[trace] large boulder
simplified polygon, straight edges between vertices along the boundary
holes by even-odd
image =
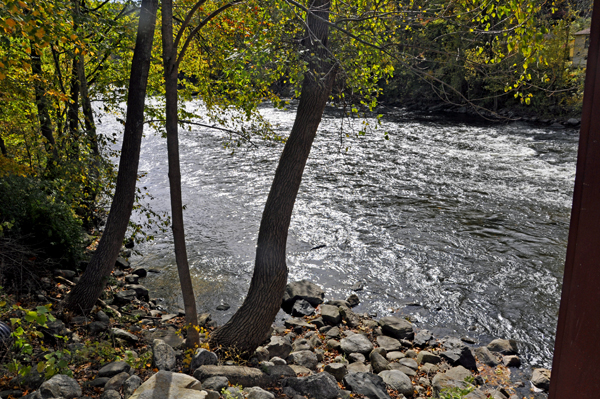
[[[196,379],[187,375],[179,373],[174,373],[167,371],[159,371],[140,386],[129,399],[152,399],[156,398],[167,399],[206,399],[207,394],[206,391],[202,391],[201,383]]]
[[[495,367],[496,366],[500,363],[496,355],[493,354],[486,346],[482,346],[475,349],[475,354],[478,360],[484,364],[491,367]]]
[[[290,353],[287,359],[288,363],[302,366],[312,370],[316,369],[318,362],[317,355],[309,350],[300,350],[302,351],[294,352]]]
[[[339,395],[340,390],[334,377],[328,373],[319,373],[311,376],[299,378],[288,378],[283,381],[282,385],[285,387],[289,387],[303,395],[316,399],[331,399],[335,398]]]
[[[341,322],[342,318],[338,306],[330,305],[326,304],[321,306],[321,316],[324,322],[325,323],[331,325],[337,325]]]
[[[370,354],[370,362],[373,369],[373,372],[377,374],[383,371],[388,370],[389,370],[389,361],[385,359],[382,355],[374,350]]]
[[[379,320],[380,325],[384,334],[392,337],[398,339],[405,339],[412,340],[414,337],[414,333],[412,324],[405,319],[392,316],[387,316],[389,317],[384,317]]]
[[[491,351],[500,353],[504,355],[513,355],[518,354],[518,350],[516,341],[511,339],[512,340],[500,339],[495,339],[486,346]]]
[[[343,339],[340,341],[342,351],[347,354],[354,353],[369,354],[373,349],[373,345],[368,338],[361,334],[355,334]]]
[[[385,382],[383,381],[382,377],[371,373],[358,372],[356,373],[347,374],[344,379],[344,384],[351,389],[352,392],[356,394],[364,395],[371,399],[390,399]]]
[[[401,343],[397,339],[389,337],[390,336],[381,335],[376,338],[377,344],[388,352],[399,351],[401,348]]]
[[[282,307],[285,312],[290,313],[295,302],[301,299],[305,300],[311,304],[311,306],[316,307],[323,303],[323,299],[325,294],[321,288],[315,284],[306,280],[300,280],[302,281],[292,282],[286,286],[283,297]]]
[[[176,365],[176,355],[174,349],[170,345],[166,344],[163,340],[155,339],[153,343],[152,349],[153,353],[153,364],[157,369],[162,370],[169,371],[174,369]]]
[[[404,395],[409,397],[413,395],[414,388],[413,388],[411,380],[406,374],[400,371],[396,370],[387,370],[381,372],[378,374],[383,380],[391,389],[395,390]]]
[[[292,345],[288,339],[283,337],[277,336],[272,336],[269,343],[263,347],[268,351],[270,359],[271,358],[276,356],[285,359],[291,353],[292,349]]]
[[[61,397],[66,399],[70,399],[82,396],[82,390],[76,380],[66,375],[59,374],[54,376],[49,380],[42,383],[38,391],[38,398],[57,398]]]
[[[549,391],[550,383],[551,371],[547,369],[540,368],[538,369],[534,369],[532,376],[531,381],[534,386],[547,392]]]
[[[232,385],[241,385],[244,387],[258,386],[263,387],[270,385],[274,381],[273,377],[260,371],[259,369],[241,366],[228,366],[206,365],[196,369],[193,375],[198,380],[203,381],[211,377],[220,376],[225,376]]]

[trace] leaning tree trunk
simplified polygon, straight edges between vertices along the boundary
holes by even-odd
[[[80,281],[73,289],[66,300],[65,307],[78,312],[90,312],[103,290],[106,283],[106,279],[112,271],[124,238],[133,206],[144,120],[144,108],[154,32],[158,0],[142,0],[136,43],[132,63],[128,96],[126,120],[115,193],[106,225],[97,249]]]
[[[161,0],[162,22],[163,61],[164,65],[166,108],[166,121],[168,164],[168,173],[170,185],[170,193],[172,217],[172,229],[174,238],[175,256],[183,298],[187,331],[186,344],[189,348],[193,348],[199,345],[199,333],[197,329],[198,324],[195,297],[191,280],[186,249],[183,216],[180,163],[178,136],[178,100],[177,87],[178,73],[176,49],[173,42],[172,7],[172,0]]]
[[[227,323],[212,334],[210,341],[212,346],[232,347],[244,352],[251,352],[268,338],[270,328],[281,305],[288,274],[286,262],[286,244],[289,226],[295,201],[300,186],[304,168],[334,82],[337,68],[331,64],[327,48],[328,34],[328,25],[321,19],[328,20],[330,4],[328,0],[314,0],[311,5],[312,12],[307,16],[307,36],[303,43],[311,57],[308,61],[308,69],[305,74],[296,118],[289,137],[283,150],[263,213],[259,232],[254,272],[248,294],[240,308]]]

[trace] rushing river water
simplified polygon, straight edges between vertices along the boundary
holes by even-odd
[[[343,299],[353,292],[349,288],[358,281],[364,283],[357,312],[375,313],[380,317],[392,314],[409,315],[418,327],[427,327],[437,334],[470,335],[485,344],[495,337],[516,338],[522,353],[531,365],[550,366],[555,333],[575,169],[578,131],[543,129],[517,123],[506,125],[473,125],[439,117],[423,118],[394,109],[385,114],[381,131],[359,137],[340,138],[340,118],[335,110],[328,110],[323,120],[309,158],[292,218],[288,243],[289,280],[309,279],[325,288],[327,299]],[[188,253],[199,312],[210,312],[221,325],[241,305],[251,278],[259,221],[283,145],[259,142],[258,147],[239,150],[233,156],[223,148],[223,135],[205,128],[180,132],[183,189]],[[133,257],[134,265],[162,270],[143,281],[154,297],[163,297],[168,308],[182,306],[170,231],[137,248],[142,255]],[[169,211],[166,141],[158,135],[149,133],[144,140],[139,170],[148,173],[141,183],[155,198],[151,206],[158,211]],[[294,110],[277,110],[266,107],[261,111],[283,135],[289,132],[295,115]],[[104,133],[121,128],[112,118],[105,116],[99,127]],[[231,305],[231,310],[220,312],[214,308],[223,301]],[[385,141],[382,130],[388,131],[390,139]]]

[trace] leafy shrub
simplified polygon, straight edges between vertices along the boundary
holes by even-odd
[[[0,224],[3,228],[1,234],[20,239],[45,256],[74,263],[82,256],[82,235],[81,224],[69,206],[63,202],[39,179],[9,174],[0,178]]]

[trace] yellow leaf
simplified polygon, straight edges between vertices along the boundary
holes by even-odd
[[[13,27],[16,25],[16,21],[12,20],[14,19],[9,18],[5,20],[5,22],[8,26],[12,28]]]
[[[35,34],[35,36],[39,38],[40,40],[45,34],[45,30],[42,28],[38,30]]]

